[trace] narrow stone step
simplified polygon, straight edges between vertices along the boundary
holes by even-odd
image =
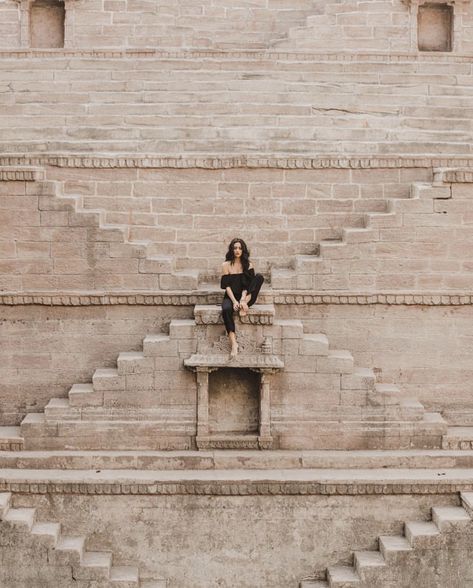
[[[119,375],[122,376],[127,374],[146,373],[154,372],[155,364],[154,358],[145,356],[143,352],[121,352],[117,359],[117,370]]]
[[[350,227],[348,228],[344,228],[342,232],[343,236],[343,241],[348,244],[355,243],[363,243],[375,241],[379,241],[379,233],[378,229],[371,227],[370,228],[364,227]]]
[[[354,551],[354,567],[358,574],[362,577],[364,572],[386,566],[386,562],[383,556],[380,551]]]
[[[413,548],[405,536],[399,536],[380,536],[378,540],[379,542],[379,548],[381,553],[386,560],[396,556],[400,553],[412,551]]]
[[[317,372],[324,373],[329,373],[352,374],[354,367],[354,360],[352,354],[346,350],[330,350],[325,358],[322,356],[317,358]]]
[[[327,577],[329,588],[346,588],[359,587],[361,583],[361,579],[352,566],[335,566],[327,568]]]
[[[167,580],[163,579],[148,579],[146,580],[140,580],[140,588],[167,588],[168,584]]]
[[[390,384],[381,383],[377,383],[374,387],[374,394],[370,400],[372,404],[383,406],[398,405],[400,400],[400,390],[396,385]]]
[[[441,531],[448,530],[455,527],[460,527],[471,523],[471,518],[467,511],[462,507],[432,507],[432,519],[433,521]]]
[[[325,334],[304,334],[301,341],[300,348],[300,353],[303,355],[316,355],[327,356],[329,352],[329,340]]]
[[[437,526],[432,522],[407,522],[405,525],[405,534],[407,539],[412,547],[429,547],[434,545],[440,536],[440,532]]]
[[[171,340],[170,335],[160,334],[150,334],[145,337],[143,341],[143,353],[145,357],[156,356],[162,356],[166,357],[173,356],[177,356],[178,352],[178,345],[176,340]]]
[[[275,309],[273,304],[269,304],[265,305],[261,304],[255,304],[254,306],[249,308],[248,315],[245,317],[239,317],[239,320],[244,323],[257,324],[263,324],[268,325],[273,324],[275,313]],[[196,305],[194,309],[195,324],[223,324],[223,320],[220,305]]]
[[[5,426],[0,428],[0,451],[18,451],[22,449],[24,442],[23,438],[21,434],[21,430],[19,426]]]
[[[85,536],[79,536],[75,537],[71,536],[65,536],[61,535],[59,538],[55,548],[55,558],[65,563],[79,566],[83,558],[85,546],[86,538]]]
[[[46,538],[51,541],[53,547],[56,546],[60,535],[61,527],[60,523],[50,522],[35,522],[32,527],[31,532],[33,535],[42,536]]]
[[[309,579],[304,579],[306,580],[302,580],[299,584],[299,588],[329,588],[329,583],[323,580]]]
[[[99,391],[95,391],[92,383],[86,383],[84,384],[74,384],[70,389],[68,394],[70,406],[79,408],[86,406],[103,406],[103,393]]]
[[[94,391],[110,391],[125,390],[125,377],[120,375],[117,368],[98,368],[94,373],[92,378]]]
[[[109,552],[89,552],[85,551],[79,565],[74,566],[74,577],[78,580],[109,580],[112,563],[112,554]]]
[[[460,496],[463,507],[470,516],[471,517],[473,517],[473,492],[461,492]],[[0,504],[0,512],[1,510],[1,502]]]
[[[31,530],[34,524],[35,516],[35,508],[9,508],[3,518],[4,521],[9,522],[14,524],[18,524],[25,525]]]
[[[110,571],[110,581],[116,585],[121,588],[136,588],[139,584],[139,572],[137,567],[131,566],[113,566]]]

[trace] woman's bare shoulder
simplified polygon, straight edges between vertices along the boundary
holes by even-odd
[[[250,262],[249,267],[249,269],[254,269],[254,265]]]
[[[224,261],[222,265],[222,274],[225,275],[230,273],[230,262],[228,261]]]

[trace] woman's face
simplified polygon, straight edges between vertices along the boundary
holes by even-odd
[[[235,242],[233,246],[234,257],[237,259],[241,258],[242,254],[242,246],[240,242]]]

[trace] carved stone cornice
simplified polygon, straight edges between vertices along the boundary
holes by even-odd
[[[79,168],[90,169],[129,168],[149,169],[158,168],[183,169],[191,169],[195,168],[219,170],[238,168],[261,169],[271,168],[292,170],[315,169],[368,169],[391,168],[473,168],[473,156],[400,156],[396,157],[379,155],[353,156],[328,155],[324,156],[284,155],[263,155],[255,156],[243,155],[216,156],[207,154],[178,157],[157,155],[100,155],[80,154],[76,155],[38,154],[12,154],[0,156],[0,168],[38,167],[47,166],[75,169]]]
[[[445,480],[417,482],[403,481],[344,481],[336,482],[287,480],[283,481],[261,481],[235,480],[209,481],[179,480],[168,482],[141,483],[137,482],[87,481],[76,482],[48,481],[45,474],[45,481],[13,481],[0,478],[0,492],[8,492],[25,494],[60,495],[191,495],[238,496],[260,495],[264,496],[285,495],[331,495],[346,496],[369,495],[443,495],[469,491],[473,491],[473,483],[469,481],[453,481]]]
[[[197,304],[220,304],[223,295],[220,291],[210,292],[180,292],[152,293],[112,293],[84,292],[80,293],[68,292],[5,293],[0,295],[0,306],[24,306],[33,305],[57,307],[122,306],[193,306]],[[383,305],[434,306],[458,306],[473,305],[473,292],[458,292],[412,293],[400,292],[378,293],[291,291],[265,291],[260,294],[261,301],[265,303],[300,305],[368,305],[379,304]]]

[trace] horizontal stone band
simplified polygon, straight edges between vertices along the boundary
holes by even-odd
[[[163,294],[127,293],[59,293],[55,294],[35,293],[12,293],[0,295],[0,306],[42,305],[47,306],[93,306],[132,305],[186,306],[200,304],[219,304],[223,295],[219,292],[205,293],[192,293],[176,292]],[[431,294],[395,293],[376,293],[372,294],[344,293],[323,293],[280,292],[276,291],[272,293],[264,293],[261,298],[263,303],[305,305],[335,304],[344,305],[368,305],[372,304],[395,305],[456,306],[473,304],[473,293],[435,293]]]
[[[412,494],[418,495],[449,494],[473,490],[473,483],[469,482],[461,483],[385,483],[349,483],[297,482],[292,481],[284,482],[250,482],[246,481],[228,482],[202,482],[186,481],[163,483],[140,484],[96,482],[76,483],[36,483],[0,481],[0,492],[7,492],[27,494],[64,494],[87,495],[205,495],[228,496],[271,495],[389,495]]]
[[[427,168],[473,168],[473,157],[461,156],[449,156],[444,158],[429,156],[413,156],[385,157],[377,155],[369,156],[345,156],[329,155],[320,157],[271,155],[249,156],[244,155],[213,156],[208,154],[180,157],[161,155],[142,156],[127,154],[114,156],[82,154],[72,155],[40,154],[9,154],[0,156],[0,166],[51,166],[65,168],[75,168],[98,169],[121,168],[157,169],[161,168],[180,169],[190,169],[194,168],[215,170],[241,168],[259,169],[332,169]],[[1,179],[7,180],[10,178],[6,177]]]

